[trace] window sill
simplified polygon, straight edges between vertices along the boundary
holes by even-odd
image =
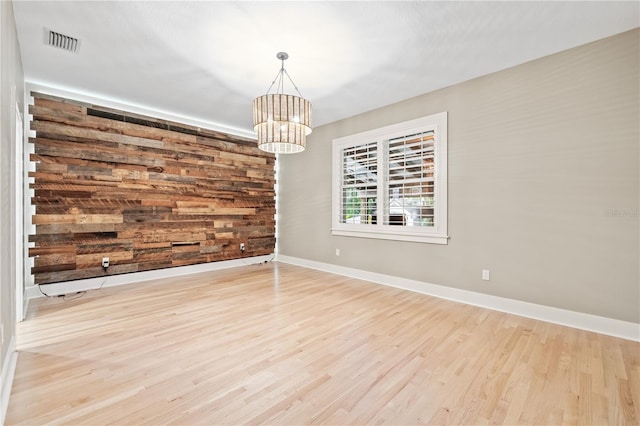
[[[406,234],[396,233],[381,231],[359,231],[339,229],[334,228],[331,235],[365,238],[379,239],[414,242],[436,244],[447,245],[449,236],[432,235]]]

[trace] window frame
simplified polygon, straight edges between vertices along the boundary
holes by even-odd
[[[448,244],[447,207],[447,111],[334,139],[332,146],[332,235],[439,244]],[[385,149],[385,141],[396,138],[429,131],[435,131],[434,151],[434,226],[407,226],[385,225],[383,220],[378,220],[375,224],[351,223],[340,222],[342,206],[343,150],[376,142],[377,148],[377,191],[376,204],[378,209],[383,209],[384,192],[389,183],[386,172],[382,173],[388,167]]]

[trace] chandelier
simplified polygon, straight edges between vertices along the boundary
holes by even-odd
[[[311,103],[302,97],[300,92],[284,67],[284,61],[289,58],[287,52],[278,52],[277,57],[281,62],[281,68],[265,95],[257,97],[253,102],[253,119],[254,129],[258,138],[258,147],[263,151],[282,154],[296,153],[304,151],[306,143],[306,136],[312,132],[311,109]],[[284,93],[285,74],[289,80],[299,96]],[[275,93],[269,93],[275,85]]]

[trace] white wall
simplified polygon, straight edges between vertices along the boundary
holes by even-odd
[[[15,358],[14,352],[16,323],[16,290],[15,285],[16,279],[23,271],[17,271],[17,257],[22,255],[16,252],[16,230],[21,226],[16,216],[16,194],[20,194],[19,188],[21,183],[17,182],[16,171],[20,168],[15,161],[16,151],[23,141],[16,142],[16,103],[20,111],[24,111],[24,78],[13,12],[12,3],[8,1],[0,1],[0,313],[2,341],[0,348],[0,366],[2,366],[1,388],[2,392],[2,421],[5,411]]]
[[[280,157],[278,254],[434,284],[640,324],[639,230],[640,82],[640,30],[631,31],[317,128],[309,137],[305,153]],[[331,236],[331,139],[447,110],[449,123],[449,245],[438,245]],[[481,281],[481,269],[491,270],[491,281]]]

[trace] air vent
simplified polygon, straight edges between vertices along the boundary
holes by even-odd
[[[45,44],[54,47],[58,48],[74,53],[78,53],[80,45],[80,40],[76,38],[53,31],[46,28],[44,30]]]

